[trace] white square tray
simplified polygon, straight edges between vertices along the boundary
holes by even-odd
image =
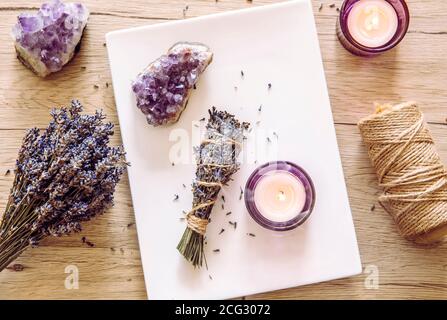
[[[124,145],[130,162],[129,176],[147,290],[150,299],[212,299],[236,297],[354,275],[361,272],[361,264],[337,144],[314,20],[310,1],[303,0],[113,32],[106,35],[117,106]],[[212,222],[208,227],[206,253],[209,269],[194,270],[175,248],[185,228],[185,223],[179,220],[183,210],[190,210],[192,197],[189,187],[185,190],[181,184],[189,186],[194,177],[195,165],[191,160],[171,166],[169,151],[178,142],[169,140],[176,136],[190,137],[196,121],[207,115],[207,109],[214,105],[227,110],[241,120],[251,122],[257,137],[249,137],[246,158],[230,186],[223,190],[226,199],[224,211],[217,203],[212,214]],[[172,126],[155,128],[147,125],[144,116],[137,108],[130,83],[142,69],[178,41],[204,42],[214,51],[214,60],[202,76],[179,122]],[[247,213],[243,201],[239,200],[240,188],[255,168],[254,157],[258,164],[273,159],[289,160],[302,166],[312,177],[316,190],[316,203],[313,214],[302,226],[286,235],[277,235],[257,225]],[[228,220],[239,222],[236,231],[228,224]],[[173,202],[174,194],[179,194],[180,199]],[[220,228],[226,228],[225,232],[219,236]],[[247,232],[254,233],[256,237],[247,236]],[[220,254],[211,251],[220,248]],[[272,142],[265,142],[268,135]],[[232,210],[230,217],[224,214]],[[262,104],[262,113],[257,109]],[[273,86],[267,90],[268,82]]]

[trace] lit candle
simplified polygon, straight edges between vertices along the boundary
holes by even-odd
[[[292,163],[283,161],[268,163],[256,169],[252,174],[247,182],[245,190],[245,201],[248,211],[255,221],[264,227],[273,230],[281,231],[293,229],[305,221],[310,214],[314,205],[315,193],[311,179],[303,169]]]
[[[254,198],[256,205],[262,215],[269,220],[279,222],[284,222],[292,219],[301,211],[305,204],[306,196],[304,186],[298,178],[287,171],[277,170],[279,171],[272,171],[264,175],[259,181],[255,189]]]
[[[354,54],[368,56],[380,53],[390,49],[397,45],[404,37],[408,28],[409,22],[409,14],[407,6],[404,0],[346,0],[343,4],[340,10],[340,16],[337,25],[337,34],[341,42],[345,48]]]
[[[382,0],[361,0],[354,4],[348,16],[348,30],[354,39],[361,44],[367,47],[378,47],[386,44],[391,40],[397,31],[398,21],[397,14],[393,7],[386,1]]]

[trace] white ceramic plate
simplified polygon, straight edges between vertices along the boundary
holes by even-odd
[[[106,36],[122,136],[128,159],[132,165],[128,170],[146,285],[149,299],[207,299],[230,298],[350,276],[361,272],[361,264],[335,134],[315,25],[310,1],[303,0],[113,32]],[[192,194],[182,184],[189,186],[194,177],[195,165],[191,160],[189,143],[173,167],[170,156],[186,140],[199,141],[195,124],[207,114],[207,109],[214,105],[225,109],[242,120],[252,122],[254,129],[247,142],[242,166],[230,186],[225,188],[222,193],[225,197],[224,210],[218,202],[212,212],[212,223],[208,226],[206,253],[209,269],[196,270],[177,252],[176,247],[185,227],[181,211],[191,209]],[[130,83],[142,69],[178,41],[204,42],[214,51],[214,60],[202,76],[179,122],[169,127],[151,127],[137,108]],[[257,165],[273,159],[289,160],[302,166],[311,176],[315,185],[317,199],[313,214],[302,226],[292,232],[278,235],[257,225],[247,213],[243,201],[239,200],[240,188]],[[236,231],[228,224],[228,220],[239,222]],[[174,193],[180,196],[179,201],[173,201]],[[219,236],[220,228],[226,228],[225,232]],[[220,253],[212,252],[219,247]],[[247,236],[253,232],[257,237]],[[273,86],[268,91],[268,82]],[[262,103],[262,112],[257,110]]]

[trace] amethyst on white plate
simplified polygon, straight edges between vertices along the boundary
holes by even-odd
[[[146,69],[141,72],[133,83],[132,88],[136,96],[137,106],[145,115],[148,123],[154,126],[170,124],[177,122],[181,114],[186,107],[191,92],[198,80],[200,75],[204,72],[207,66],[211,63],[213,55],[209,48],[205,44],[197,43],[179,42],[169,49],[167,53],[151,63]]]
[[[18,16],[18,21],[13,27],[12,32],[18,59],[26,66],[40,76],[44,77],[54,72],[61,70],[73,57],[75,53],[79,50],[81,38],[89,16],[89,11],[82,3],[64,3],[59,0],[54,0],[43,4],[37,13],[23,13]]]

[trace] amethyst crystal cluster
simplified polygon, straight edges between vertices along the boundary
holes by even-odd
[[[140,74],[134,82],[132,87],[136,97],[138,107],[146,116],[148,123],[155,126],[170,124],[177,122],[182,112],[186,107],[187,102],[193,88],[198,80],[200,75],[212,61],[213,54],[207,46],[199,43],[192,43],[182,42],[176,44],[168,50],[167,54],[163,55],[152,63]]]
[[[12,28],[12,35],[15,41],[15,46],[18,58],[25,65],[35,72],[39,76],[44,77],[51,73],[61,70],[63,66],[71,60],[80,44],[81,38],[89,16],[89,11],[83,4],[77,3],[64,3],[59,0],[52,0],[51,2],[43,4],[36,14],[24,13],[19,15],[17,24]]]

